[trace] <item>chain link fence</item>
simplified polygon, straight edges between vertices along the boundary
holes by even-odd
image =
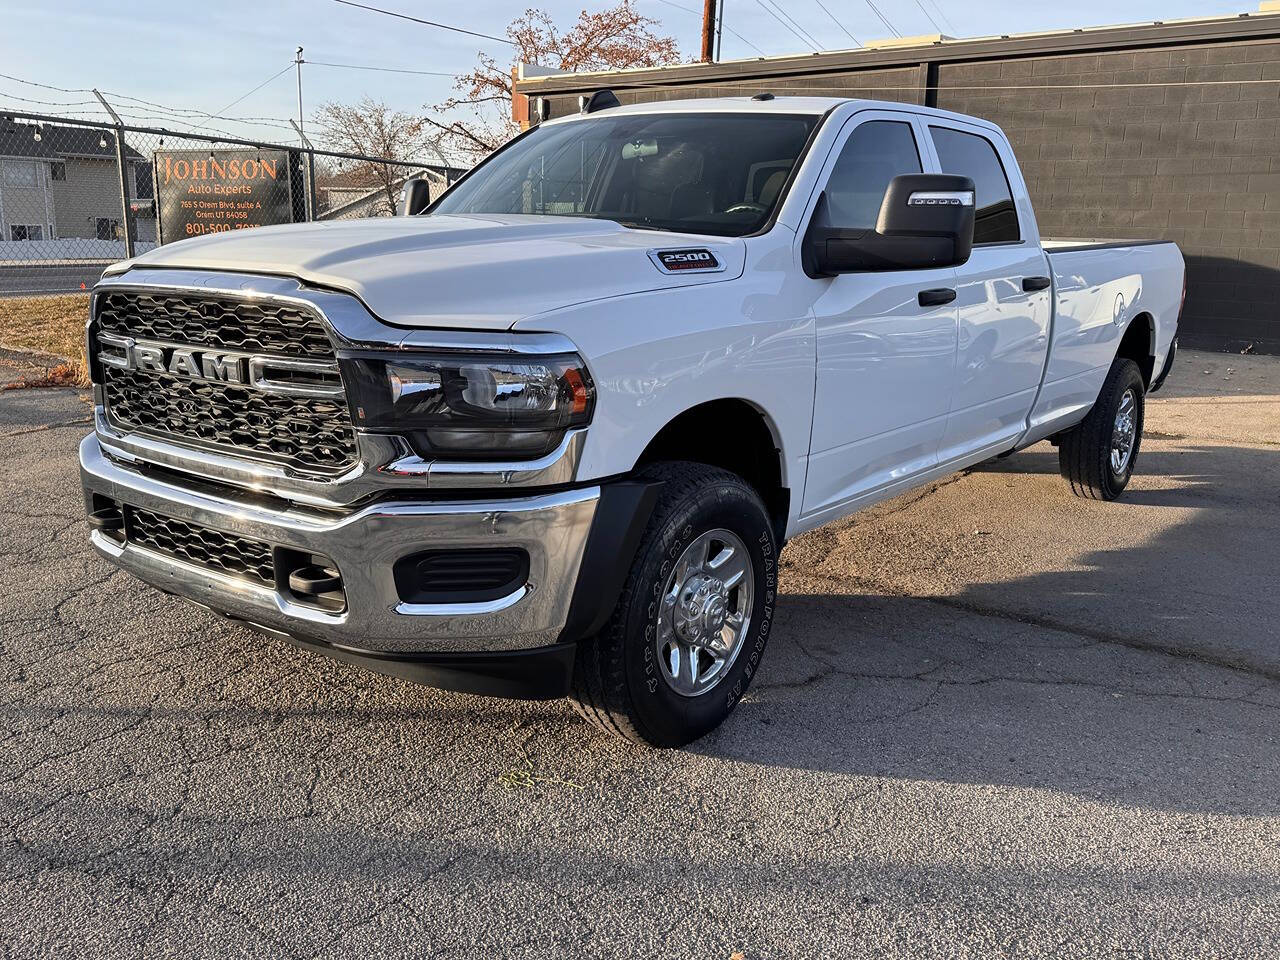
[[[66,293],[90,289],[107,265],[165,244],[207,234],[267,225],[394,215],[401,187],[408,178],[421,177],[430,182],[433,199],[466,171],[461,168],[318,150],[312,148],[177,132],[163,129],[76,121],[34,114],[6,112],[0,115],[0,296]]]

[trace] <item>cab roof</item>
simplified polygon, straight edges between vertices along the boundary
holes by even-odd
[[[998,129],[988,121],[946,110],[898,101],[884,101],[861,98],[790,96],[776,93],[771,99],[759,100],[749,96],[656,101],[617,106],[599,109],[589,114],[574,113],[544,121],[543,126],[605,116],[655,114],[693,113],[803,114],[821,116],[833,109],[845,105],[852,105],[859,109],[882,109],[903,111],[928,116],[957,120]]]
[[[847,98],[823,97],[791,97],[775,95],[772,99],[757,100],[750,96],[657,101],[616,106],[597,110],[591,114],[572,114],[546,121],[552,123],[568,121],[587,116],[658,113],[722,113],[729,112],[758,113],[803,114],[820,115],[841,104],[855,102]]]

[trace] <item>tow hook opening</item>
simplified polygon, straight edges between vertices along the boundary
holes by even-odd
[[[118,501],[94,493],[91,499],[90,508],[87,520],[90,528],[106,538],[121,544],[125,542],[125,524],[122,506]]]
[[[276,552],[275,566],[278,591],[295,603],[316,607],[330,613],[341,613],[346,607],[345,591],[341,575],[335,563],[324,555],[280,548]]]

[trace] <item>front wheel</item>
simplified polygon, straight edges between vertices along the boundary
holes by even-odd
[[[1085,498],[1110,501],[1119,497],[1131,478],[1141,443],[1144,419],[1145,385],[1139,368],[1132,360],[1117,358],[1113,363],[1094,407],[1082,422],[1062,436],[1059,448],[1060,470],[1076,495]]]
[[[599,727],[626,738],[661,747],[683,746],[711,731],[729,715],[744,694],[760,662],[770,632],[777,578],[776,542],[769,516],[758,494],[744,480],[727,471],[695,463],[658,463],[644,470],[639,478],[662,482],[662,488],[614,612],[600,634],[579,643],[572,696],[579,713]]]

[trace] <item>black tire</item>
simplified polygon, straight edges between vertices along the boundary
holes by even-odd
[[[1143,432],[1145,393],[1145,386],[1139,367],[1132,360],[1117,358],[1112,365],[1094,407],[1081,423],[1061,436],[1059,447],[1060,472],[1069,482],[1073,493],[1081,498],[1109,501],[1117,500],[1131,478],[1138,455]],[[1125,397],[1131,394],[1134,399],[1135,432],[1127,461],[1118,473],[1111,462],[1112,441],[1118,414]]]
[[[685,461],[654,464],[641,472],[638,478],[661,481],[663,485],[614,611],[600,634],[579,643],[571,696],[579,713],[595,725],[624,738],[658,747],[679,747],[703,736],[721,724],[741,699],[758,667],[770,633],[777,582],[777,547],[770,517],[758,494],[741,478],[725,470]],[[659,599],[682,552],[700,535],[723,527],[740,537],[752,562],[754,588],[750,616],[737,655],[712,688],[696,696],[683,696],[670,686],[659,663],[655,633]]]

